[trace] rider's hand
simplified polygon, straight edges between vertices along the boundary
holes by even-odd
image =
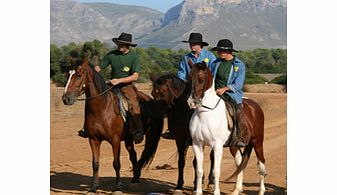
[[[229,90],[229,88],[227,87],[224,87],[220,88],[216,90],[216,94],[220,96],[225,93],[225,92]]]
[[[117,85],[122,82],[120,81],[122,80],[115,78],[109,81],[112,83],[110,84]]]

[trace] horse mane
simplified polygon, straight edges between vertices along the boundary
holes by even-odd
[[[104,91],[108,88],[105,80],[102,75],[97,72],[93,67],[89,66],[92,72],[92,77],[94,84],[97,88],[98,89],[98,93],[102,93]],[[108,93],[103,94],[105,95]]]

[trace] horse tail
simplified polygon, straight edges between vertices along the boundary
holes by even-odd
[[[142,168],[148,165],[150,165],[155,155],[158,145],[162,133],[163,125],[163,118],[162,116],[156,117],[151,117],[149,127],[149,131],[146,132],[146,138],[145,147],[142,153],[141,157],[138,162],[138,165]]]
[[[252,142],[250,142],[244,149],[244,151],[242,155],[242,160],[240,164],[237,168],[235,172],[229,177],[224,181],[227,182],[228,182],[237,176],[241,171],[245,169],[248,163],[252,150],[253,146]]]

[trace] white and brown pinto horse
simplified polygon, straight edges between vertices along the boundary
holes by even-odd
[[[195,109],[190,121],[190,133],[192,140],[192,145],[195,156],[197,160],[197,167],[196,171],[197,175],[196,190],[194,193],[198,195],[202,193],[203,161],[203,151],[205,145],[210,146],[214,152],[214,166],[213,170],[215,188],[214,189],[214,194],[219,195],[220,193],[219,183],[221,162],[223,151],[223,147],[230,137],[230,132],[228,129],[225,104],[215,92],[213,77],[211,72],[205,62],[193,64],[189,78],[192,88],[188,103],[191,108]],[[261,108],[253,101],[245,98],[243,104],[243,111],[246,116],[247,126],[251,135],[249,144],[246,146],[242,155],[236,147],[231,147],[231,152],[234,157],[235,154],[235,161],[237,169],[228,180],[238,175],[235,188],[232,194],[239,194],[242,190],[243,170],[246,166],[253,147],[254,147],[258,160],[258,165],[260,177],[260,189],[259,194],[262,195],[265,191],[264,181],[265,173],[265,160],[263,154],[263,145],[264,117]]]

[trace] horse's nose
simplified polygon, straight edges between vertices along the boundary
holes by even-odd
[[[73,99],[69,96],[63,95],[62,98],[64,104],[67,105],[71,105],[73,103]]]

